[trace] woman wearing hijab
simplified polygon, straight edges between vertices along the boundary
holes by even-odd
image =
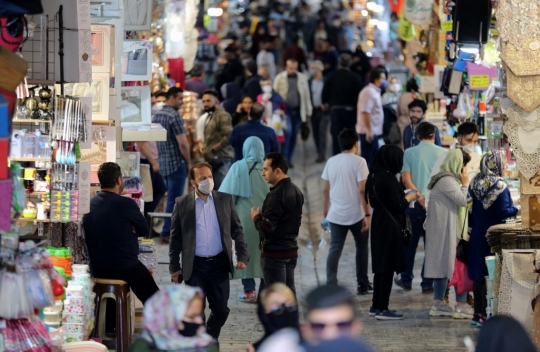
[[[223,101],[221,105],[231,116],[235,113],[238,106],[242,100],[242,95],[240,87],[235,83],[225,83],[221,88],[221,93],[223,97]]]
[[[491,255],[491,251],[485,236],[490,226],[504,223],[505,219],[516,216],[518,209],[513,204],[510,193],[502,177],[507,167],[505,151],[500,150],[492,150],[483,156],[480,166],[480,172],[472,181],[469,191],[468,205],[470,210],[469,225],[472,229],[469,242],[468,263],[469,278],[473,280],[474,306],[474,317],[471,323],[480,327],[485,319],[486,295],[486,287],[485,278],[488,274],[485,257]]]
[[[509,351],[530,352],[535,352],[537,351],[527,332],[518,321],[511,317],[499,315],[491,318],[485,323],[478,336],[478,342],[475,351],[478,352],[505,352]]]
[[[233,279],[242,279],[242,283],[244,287],[244,293],[237,298],[241,301],[249,303],[256,303],[257,301],[255,278],[261,278],[260,291],[264,286],[263,274],[260,264],[259,234],[255,227],[251,217],[251,208],[258,206],[263,203],[269,190],[269,185],[262,176],[262,172],[264,160],[264,145],[261,139],[253,136],[246,139],[243,145],[243,158],[232,165],[221,186],[219,191],[233,195],[237,211],[241,222],[251,258],[247,266],[244,270],[235,271]]]
[[[406,194],[404,186],[398,181],[396,175],[402,170],[404,153],[402,149],[394,145],[384,145],[376,153],[366,185],[366,199],[373,209],[373,217],[371,225],[371,243],[372,265],[374,276],[373,304],[368,313],[380,320],[396,320],[403,319],[403,315],[388,309],[389,299],[393,282],[394,273],[398,273],[404,271],[403,244],[404,240],[402,230],[406,227],[405,212],[410,202],[418,200],[420,194],[413,192]]]
[[[202,315],[204,295],[201,289],[184,285],[169,285],[157,292],[145,303],[143,317],[144,332],[129,348],[129,352],[171,351],[194,352],[211,352],[220,351],[217,342],[205,332]]]
[[[456,298],[457,304],[455,313],[445,302],[444,298],[449,279],[453,277],[457,242],[457,236],[468,230],[465,226],[467,199],[467,194],[469,183],[469,178],[465,167],[471,158],[460,149],[455,149],[448,152],[441,166],[439,173],[433,176],[428,186],[430,193],[430,199],[426,221],[425,264],[425,277],[434,279],[434,289],[433,304],[429,316],[445,316],[463,319],[472,319],[473,314],[472,308],[467,304],[467,292],[458,294],[456,287]]]

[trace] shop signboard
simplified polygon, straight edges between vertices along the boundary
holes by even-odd
[[[406,0],[403,8],[404,14],[407,20],[412,23],[418,25],[426,24],[431,21],[433,4],[434,4],[434,0]]]

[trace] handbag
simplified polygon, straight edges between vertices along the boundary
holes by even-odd
[[[400,229],[403,239],[403,245],[405,246],[409,245],[410,241],[412,237],[412,233],[411,232],[407,227],[403,228],[401,224],[399,223],[385,206],[377,195],[373,182],[372,184],[372,188],[374,193],[375,199],[376,197],[383,208],[393,221]]]
[[[467,218],[465,217],[460,240],[458,243],[456,251],[456,256],[457,260],[458,260],[466,265],[468,264],[468,258],[469,242],[467,241],[463,238],[463,234],[465,227],[465,225]]]
[[[309,138],[310,132],[310,130],[309,125],[305,122],[303,122],[301,126],[301,132],[300,132],[302,140],[305,141]]]

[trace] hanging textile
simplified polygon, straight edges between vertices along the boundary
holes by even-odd
[[[536,347],[540,352],[540,289],[540,250],[536,250],[534,256],[534,263],[536,276],[536,280],[534,285],[533,294],[531,298],[531,306],[533,310],[533,331],[532,335],[533,341]]]
[[[527,131],[521,127],[511,122],[507,122],[503,128],[505,134],[507,135],[514,154],[517,160],[521,174],[528,179],[531,179],[540,169],[540,129],[535,129],[531,131]]]
[[[403,9],[404,15],[408,21],[414,24],[418,25],[422,25],[431,22],[432,10],[434,4],[434,0],[407,0]]]
[[[511,43],[517,45],[531,38],[540,39],[540,4],[538,1],[522,0],[500,0],[497,9],[497,24],[500,38],[505,42]]]
[[[512,122],[516,124],[520,127],[529,132],[537,128],[540,128],[540,108],[535,109],[531,112],[528,112],[522,109],[518,106],[513,104],[504,111],[504,112],[510,122]]]
[[[529,112],[540,106],[540,75],[530,76],[518,76],[509,69],[506,72],[507,96],[523,109]]]

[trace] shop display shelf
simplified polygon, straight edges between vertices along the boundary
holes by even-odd
[[[49,194],[51,192],[33,192],[26,195],[30,196],[40,196]]]
[[[12,122],[15,123],[33,123],[37,124],[42,123],[51,123],[54,121],[50,120],[46,120],[32,119],[13,119]]]
[[[46,162],[50,162],[52,160],[49,158],[10,158],[8,159],[12,162],[38,162],[42,161]]]
[[[92,125],[102,125],[115,126],[115,121],[113,120],[92,120]]]
[[[19,221],[26,222],[43,223],[47,223],[51,222],[50,219],[28,219],[21,217],[17,220]]]

